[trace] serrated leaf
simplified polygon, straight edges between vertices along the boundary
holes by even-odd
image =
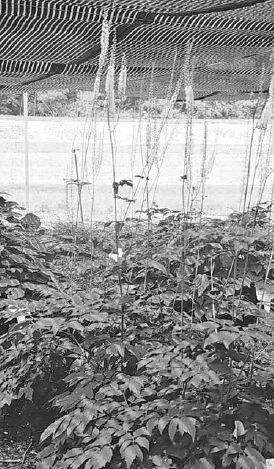
[[[196,428],[195,423],[196,425],[196,421],[194,418],[188,417],[183,417],[185,418],[178,419],[178,428],[182,436],[184,433],[188,433],[191,437],[193,441],[194,442],[196,434]]]
[[[70,450],[64,455],[64,460],[67,461],[65,460],[70,459],[76,457],[77,457],[82,454],[83,454],[83,449],[81,448],[74,448]]]
[[[115,356],[119,355],[123,358],[124,358],[125,352],[125,348],[124,344],[120,343],[114,343],[107,349],[107,353],[108,352]]]
[[[235,455],[240,453],[241,449],[241,448],[240,444],[234,443],[230,444],[230,445],[227,450],[227,454],[230,455]]]
[[[68,322],[67,321],[66,326],[77,331],[83,332],[84,330],[84,326],[79,322],[74,320],[73,322],[73,320]]]
[[[138,445],[135,444],[134,446],[136,453],[137,456],[142,462],[143,458],[143,453],[141,449]]]
[[[41,441],[45,441],[48,437],[52,435],[56,432],[63,421],[63,417],[61,417],[61,418],[54,422],[49,426],[48,426],[42,434],[40,438]]]
[[[121,454],[125,452],[126,448],[132,444],[132,438],[130,438],[128,439],[122,442],[124,443],[120,444],[120,450]]]
[[[216,446],[212,448],[211,453],[216,453],[227,449],[227,444],[223,442],[220,441]]]
[[[233,432],[233,436],[237,439],[242,436],[245,435],[246,432],[243,423],[240,421],[235,421],[234,425],[235,427]]]
[[[40,452],[39,452],[38,456],[40,459],[44,459],[54,454],[56,448],[54,444],[51,444],[45,448]],[[77,448],[75,448],[76,453],[77,452]],[[82,452],[82,449],[79,450]]]
[[[198,274],[196,277],[195,282],[199,298],[200,297],[201,297],[210,284],[209,280],[206,274]]]
[[[256,469],[256,467],[252,460],[247,457],[243,455],[241,455],[237,458],[236,463],[236,469]]]
[[[56,430],[54,434],[54,438],[57,438],[63,434],[66,434],[67,430],[73,421],[72,417],[69,415],[65,415],[61,424],[58,429],[59,430]]]
[[[239,334],[235,333],[231,333],[227,331],[218,331],[220,332],[215,332],[209,335],[209,337],[205,340],[204,345],[204,347],[206,347],[213,344],[222,342],[225,346],[228,349],[231,343],[235,341],[239,336]]]
[[[153,418],[149,420],[146,425],[148,431],[150,435],[151,435],[154,429],[157,425],[158,424],[158,420],[157,418]]]
[[[8,282],[9,286],[14,287],[18,286],[19,284],[20,286],[20,282],[16,279],[9,279]]]
[[[246,447],[244,451],[245,451],[246,455],[253,461],[256,467],[256,469],[264,469],[266,464],[266,461],[262,454],[254,448],[250,447]]]
[[[231,265],[232,261],[232,257],[230,256],[226,253],[221,253],[219,256],[220,261],[223,267],[226,267],[224,268],[229,269]]]
[[[193,467],[193,469],[215,469],[215,466],[212,461],[209,460],[205,458],[199,458],[201,459],[197,460]]]
[[[97,451],[94,451],[90,458],[86,463],[84,469],[101,469],[105,467],[111,460],[112,459],[113,451],[111,447],[107,446],[106,446],[101,449]]]
[[[49,467],[49,465],[47,461],[38,461],[36,465],[36,469],[48,469]]]
[[[146,436],[150,436],[150,432],[144,427],[142,427],[138,429],[134,432],[134,438],[141,436],[142,437]]]
[[[162,434],[164,430],[168,423],[169,423],[170,419],[170,418],[166,416],[161,418],[160,418],[158,422],[158,428],[160,433]]]
[[[143,447],[149,451],[149,447],[150,445],[149,440],[143,437],[137,437],[135,441],[140,447]]]
[[[127,384],[130,391],[134,394],[138,396],[140,395],[140,392],[143,385],[143,379],[139,377],[131,377],[127,380]]]
[[[148,267],[150,267],[160,271],[163,273],[167,276],[168,276],[168,273],[166,267],[162,264],[157,261],[156,261],[152,259],[148,259],[147,262]]]
[[[175,418],[170,421],[170,422],[168,430],[170,440],[173,442],[178,428],[178,420],[180,420]]]
[[[25,295],[25,291],[19,287],[17,288],[13,288],[9,289],[8,294],[9,298],[11,298],[15,300],[18,299],[23,298]]]
[[[158,466],[162,466],[162,457],[159,455],[154,455],[156,456],[152,456],[151,459],[154,465]]]
[[[136,452],[135,445],[129,445],[125,450],[123,454],[120,455],[125,459],[126,463],[128,469],[132,466],[133,461],[137,458],[137,454]]]
[[[70,458],[65,461],[67,462],[62,462],[62,469],[67,469],[73,467],[77,468],[76,469],[86,462],[87,461],[93,462],[92,455],[93,457],[93,451],[89,450],[87,451],[82,452],[82,454],[75,458]]]
[[[0,282],[0,288],[5,288],[9,286],[9,282],[7,280],[3,279],[1,279]]]

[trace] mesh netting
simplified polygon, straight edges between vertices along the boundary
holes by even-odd
[[[244,99],[261,92],[268,93],[272,67],[270,63],[274,42],[274,0],[236,0],[232,1],[216,0],[59,0],[0,0],[0,91],[21,93],[26,90],[69,88],[92,90],[99,62],[102,24],[104,18],[111,19],[113,35],[116,39],[116,66],[118,70],[125,54],[127,61],[127,96],[148,96],[153,80],[153,94],[159,97],[165,96],[172,69],[174,82],[178,79],[190,47],[193,86],[196,99],[210,98],[223,99],[229,98]],[[183,89],[177,99],[184,99]]]

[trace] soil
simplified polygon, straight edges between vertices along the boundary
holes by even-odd
[[[30,447],[31,442],[14,442],[7,434],[5,438],[0,437],[0,469],[35,469],[36,465],[36,451]]]
[[[0,414],[0,469],[35,469],[37,452],[35,448],[36,442],[32,440],[30,433],[30,429],[20,424],[20,416],[16,422],[14,418],[7,421]]]

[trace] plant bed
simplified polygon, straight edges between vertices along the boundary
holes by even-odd
[[[33,434],[41,436],[38,469],[161,468],[204,468],[255,469],[264,468],[265,458],[274,457],[273,315],[262,308],[263,302],[257,298],[256,283],[272,284],[273,256],[272,226],[266,209],[259,207],[239,218],[237,214],[225,221],[185,218],[178,212],[155,209],[149,214],[149,223],[134,219],[108,224],[92,231],[69,232],[68,227],[59,227],[52,233],[36,234],[43,246],[33,245],[33,262],[41,251],[45,263],[37,262],[38,275],[43,279],[35,287],[35,295],[11,300],[5,290],[2,302],[2,318],[12,321],[22,315],[22,306],[28,313],[23,321],[13,323],[0,338],[1,355],[0,362],[0,400],[10,418],[14,407],[18,406]],[[16,230],[17,243],[25,235],[19,219],[10,231]],[[20,278],[18,289],[25,284],[25,277]],[[18,271],[9,270],[10,279]],[[45,417],[35,422],[39,413]],[[49,272],[48,280],[44,281],[45,272]]]

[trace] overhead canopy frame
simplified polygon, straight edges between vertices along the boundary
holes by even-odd
[[[271,60],[274,43],[274,0],[94,0],[0,0],[0,92],[5,93],[21,93],[27,91],[68,88],[73,89],[92,90],[100,56],[100,41],[103,19],[107,16],[112,22],[117,43],[116,50],[116,65],[118,70],[125,54],[127,61],[127,95],[133,97],[146,96],[149,92],[152,73],[154,96],[164,97],[176,56],[174,79],[179,74],[190,44],[193,67],[193,86],[195,99],[244,99],[256,94],[268,92],[272,69]],[[182,90],[179,99],[185,99]]]

